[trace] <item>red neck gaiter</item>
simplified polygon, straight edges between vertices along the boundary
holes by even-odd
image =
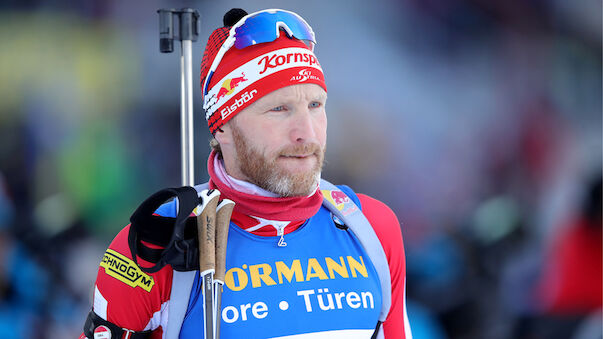
[[[317,213],[321,206],[323,196],[318,188],[312,196],[292,197],[267,197],[248,194],[237,191],[220,181],[214,170],[214,162],[217,154],[213,150],[208,159],[208,172],[210,176],[209,186],[214,189],[218,189],[221,193],[221,197],[233,200],[236,204],[234,208],[234,213],[238,213],[249,216],[253,216],[271,220],[296,222],[305,221]]]

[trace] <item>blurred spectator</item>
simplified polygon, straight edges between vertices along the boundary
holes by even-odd
[[[603,234],[602,211],[602,179],[598,173],[596,178],[588,185],[582,207],[578,212],[563,225],[553,237],[553,242],[547,252],[544,270],[536,292],[539,296],[540,306],[545,314],[566,315],[586,315],[599,311],[603,305],[603,251],[602,244]]]
[[[10,339],[27,338],[34,337],[35,328],[40,325],[40,316],[47,296],[48,284],[48,277],[43,267],[39,265],[33,260],[28,250],[13,236],[11,227],[14,216],[13,204],[9,197],[3,178],[0,171],[0,337]]]

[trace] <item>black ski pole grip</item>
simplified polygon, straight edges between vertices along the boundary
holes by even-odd
[[[180,17],[180,40],[187,40],[196,41],[198,37],[199,29],[198,30],[199,15],[198,11],[190,8],[183,8],[179,11]]]
[[[173,52],[174,29],[173,20],[173,9],[158,9],[159,19],[160,48],[160,53],[169,53]]]

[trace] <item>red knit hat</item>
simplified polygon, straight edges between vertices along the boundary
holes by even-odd
[[[207,87],[208,92],[204,99],[204,106],[210,132],[214,134],[223,125],[239,112],[261,97],[277,89],[296,84],[307,83],[318,84],[326,90],[323,72],[317,59],[310,48],[301,40],[289,37],[282,29],[277,39],[271,42],[261,43],[240,49],[233,46],[227,51],[213,74]],[[227,22],[227,17],[232,10],[225,17],[225,27],[216,29],[210,36],[206,47],[201,66],[201,84],[202,88],[210,67],[220,48],[229,35],[230,28]],[[241,10],[242,14],[239,18],[247,13]]]

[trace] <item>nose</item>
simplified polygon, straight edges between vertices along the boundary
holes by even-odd
[[[308,108],[298,109],[295,113],[291,122],[291,128],[290,132],[291,140],[295,143],[302,143],[317,142],[317,137],[316,124],[315,119]]]

